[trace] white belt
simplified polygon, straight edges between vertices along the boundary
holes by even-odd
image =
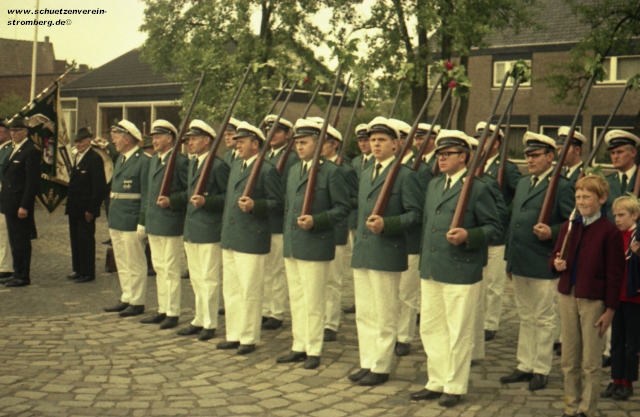
[[[140,200],[141,198],[141,194],[139,193],[123,193],[111,192],[110,194],[110,198],[113,199],[119,199],[136,200]]]

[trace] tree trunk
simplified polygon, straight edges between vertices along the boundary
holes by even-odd
[[[453,43],[452,29],[449,27],[450,23],[449,16],[452,16],[454,11],[453,0],[446,0],[442,2],[442,7],[439,11],[441,22],[440,35],[441,33],[441,59],[447,61],[451,61]],[[451,110],[451,101],[449,101],[443,108],[440,119],[441,123],[445,122],[448,120]],[[441,87],[441,100],[443,99],[446,93],[447,86],[445,81],[443,80]]]
[[[427,72],[429,57],[429,48],[427,34],[426,30],[419,28],[418,31],[418,55],[416,58],[416,82],[411,84],[411,102],[413,118],[415,120],[419,113],[428,95],[429,89],[428,70]],[[420,122],[427,122],[428,112],[425,112]]]
[[[456,130],[467,131],[466,126],[466,120],[469,107],[469,96],[460,98],[459,109],[457,114],[456,123]],[[465,75],[469,76],[468,75],[469,54],[465,55],[462,55],[460,59],[460,65],[464,65],[465,69]]]

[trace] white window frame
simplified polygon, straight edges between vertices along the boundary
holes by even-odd
[[[544,134],[544,130],[545,128],[558,129],[563,126],[557,125],[540,125],[538,130],[540,134]],[[576,132],[581,133],[581,126],[576,126],[575,129]]]
[[[78,120],[78,98],[60,98],[60,108],[62,112],[63,119],[64,119],[67,132],[69,136],[77,132]],[[67,122],[68,118],[65,114],[75,112],[75,126],[69,126]],[[75,104],[74,109],[66,109],[62,108],[62,102],[74,102]],[[68,137],[69,141],[71,141],[74,139],[72,137]]]
[[[131,107],[151,107],[151,119],[149,122],[149,130],[152,122],[156,120],[156,107],[173,106],[180,106],[180,102],[175,100],[169,100],[167,101],[159,101],[137,102],[121,102],[99,103],[98,102],[96,118],[96,134],[102,133],[101,112],[103,108],[115,108],[122,107],[123,118],[127,119],[127,109]]]
[[[511,71],[514,63],[519,60],[512,60],[508,61],[493,61],[492,80],[492,88],[498,88],[500,87],[505,73]],[[497,72],[497,68],[496,68],[498,64],[505,64],[505,71],[501,73],[499,79],[496,79]],[[531,87],[531,78],[526,83],[520,83],[520,87]],[[506,84],[507,87],[513,86],[513,78],[509,77]],[[524,61],[531,67],[532,65],[532,59],[525,59]]]
[[[617,73],[618,59],[620,58],[624,59],[629,58],[635,58],[640,59],[640,55],[629,55],[625,56],[614,56],[605,58],[605,61],[609,60],[610,64],[609,65],[609,72],[607,75],[611,78],[608,80],[600,81],[596,83],[600,85],[625,84],[628,79],[611,79],[612,75],[613,76],[617,77]]]

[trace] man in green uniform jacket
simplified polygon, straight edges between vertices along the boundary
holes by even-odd
[[[237,157],[237,152],[235,148],[236,142],[232,139],[235,135],[237,127],[241,122],[235,118],[231,117],[227,126],[225,132],[223,132],[223,136],[227,150],[223,155],[223,159],[230,167]]]
[[[583,147],[587,142],[586,137],[577,131],[574,132],[573,139],[568,143],[570,143],[562,173],[562,175],[568,179],[574,186],[583,169],[582,152]],[[558,138],[556,142],[558,156],[560,155],[566,142],[570,127],[566,126],[563,126],[558,129]]]
[[[636,147],[640,145],[640,138],[629,132],[619,129],[615,129],[608,132],[605,136],[605,142],[610,155],[611,161],[616,172],[606,177],[607,181],[610,187],[610,191],[608,197],[605,207],[606,214],[610,221],[615,222],[612,211],[612,204],[615,199],[628,193],[633,193],[636,181],[637,171],[637,166],[635,165]]]

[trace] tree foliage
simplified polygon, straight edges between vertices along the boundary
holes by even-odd
[[[10,118],[19,112],[25,104],[25,100],[19,95],[14,92],[11,92],[4,97],[0,102],[0,118]]]

